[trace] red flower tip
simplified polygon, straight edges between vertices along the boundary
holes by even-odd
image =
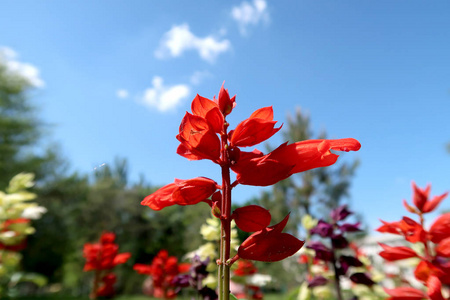
[[[255,232],[263,229],[270,225],[271,216],[268,210],[260,206],[254,205],[250,205],[236,209],[232,214],[232,218],[235,220],[237,227],[246,232]]]
[[[149,207],[154,210],[160,210],[167,206],[176,205],[194,205],[208,198],[213,195],[217,188],[217,183],[209,178],[201,177],[191,179],[185,180],[176,179],[174,183],[169,184],[159,189],[154,193],[144,198],[144,200],[140,203]]]
[[[253,146],[262,142],[266,140],[272,136],[281,129],[282,126],[275,128],[274,127],[277,122],[273,120],[273,111],[272,107],[265,107],[255,111],[249,118],[239,123],[235,130],[229,134],[231,134],[230,145],[235,146],[244,147]]]
[[[220,90],[219,93],[218,99],[216,101],[220,109],[224,116],[225,116],[231,113],[232,109],[236,106],[235,100],[236,96],[233,96],[231,99],[230,97],[227,89],[224,89],[224,85],[225,81],[224,81]]]

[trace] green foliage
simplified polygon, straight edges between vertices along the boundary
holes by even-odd
[[[57,153],[53,150],[47,149],[40,149],[41,154],[37,154],[35,146],[40,141],[43,125],[35,116],[36,109],[31,103],[29,98],[33,88],[32,84],[25,78],[20,75],[9,71],[3,58],[0,52],[0,158],[0,190],[6,187],[10,178],[21,172],[27,172],[34,173],[39,180],[51,174],[47,172],[49,168],[53,169],[57,166],[48,166],[57,163]]]

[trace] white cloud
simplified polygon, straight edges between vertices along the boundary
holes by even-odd
[[[269,19],[269,14],[267,10],[267,4],[265,0],[253,0],[253,4],[245,1],[238,6],[233,7],[231,13],[232,17],[236,20],[239,26],[240,31],[242,35],[247,35],[247,29],[249,25],[253,25],[253,26],[257,25],[261,22],[268,23]]]
[[[121,99],[125,99],[129,97],[129,94],[127,90],[123,89],[119,89],[118,91],[117,89],[116,96]]]
[[[198,85],[206,79],[212,77],[212,75],[209,71],[205,70],[203,71],[196,71],[191,75],[190,80],[190,81],[192,85]]]
[[[231,43],[227,39],[219,40],[211,35],[201,38],[194,35],[190,30],[188,24],[174,25],[169,31],[165,33],[160,43],[159,47],[155,52],[155,56],[160,59],[170,57],[177,57],[187,50],[196,50],[202,59],[211,63],[214,62],[218,55],[231,49]]]
[[[161,112],[165,112],[175,108],[180,104],[180,102],[188,96],[190,91],[189,85],[181,84],[169,86],[165,86],[162,78],[158,76],[154,76],[152,80],[152,87],[145,90],[141,102],[150,108],[155,108]]]
[[[34,66],[28,63],[24,63],[17,60],[18,55],[15,51],[10,48],[6,47],[0,47],[0,64],[5,65],[8,71],[12,74],[20,76],[27,80],[32,86],[40,88],[44,86],[44,83],[39,74],[39,70]]]

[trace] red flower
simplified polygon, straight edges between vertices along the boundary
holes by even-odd
[[[383,233],[390,233],[394,234],[403,235],[407,241],[414,243],[421,242],[426,242],[426,233],[422,226],[418,223],[410,218],[406,217],[402,217],[404,218],[400,221],[394,222],[387,222],[379,220],[384,224],[378,228],[377,231]]]
[[[436,196],[429,200],[429,196],[431,185],[427,185],[426,189],[419,189],[413,181],[412,185],[414,193],[413,196],[413,202],[415,206],[420,213],[428,213],[434,210],[447,195],[449,193],[445,193],[439,196]],[[404,204],[408,211],[417,213],[404,199]]]
[[[179,133],[176,137],[181,143],[177,150],[178,154],[191,160],[209,159],[215,162],[218,162],[220,155],[220,148],[221,146],[220,141],[212,125],[204,118],[199,116],[186,113],[180,125]]]
[[[178,264],[177,258],[173,256],[169,256],[167,250],[161,250],[154,258],[151,265],[135,264],[133,268],[135,270],[140,274],[144,274],[152,276],[154,289],[154,296],[160,298],[172,298],[176,297],[175,287],[173,283],[172,283],[174,279],[178,274],[188,272],[190,265],[188,264]]]
[[[378,254],[386,260],[390,261],[394,261],[404,259],[410,258],[418,256],[415,251],[409,248],[404,246],[394,247],[389,246],[385,244],[379,243],[379,245],[384,249]]]
[[[218,104],[215,102],[202,96],[196,95],[191,105],[191,109],[193,114],[201,117],[205,119],[212,127],[216,133],[221,133],[223,129],[224,120],[224,116],[220,110]]]
[[[83,254],[86,260],[86,262],[83,271],[99,270],[109,270],[116,266],[116,265],[125,263],[132,255],[129,253],[118,253],[118,245],[114,243],[115,237],[114,233],[105,232],[100,239],[100,243],[91,244],[87,243],[84,245]]]
[[[251,261],[247,260],[240,260],[236,263],[238,263],[237,269],[234,270],[234,274],[237,276],[246,276],[254,274],[258,271],[256,267]]]
[[[230,140],[230,146],[235,146],[244,147],[253,146],[262,142],[266,140],[272,136],[281,129],[281,125],[279,128],[273,128],[278,121],[273,121],[273,111],[272,107],[265,107],[255,111],[249,118],[245,120],[238,124],[235,130],[230,132],[231,139]]]
[[[386,299],[388,300],[419,300],[426,299],[427,295],[422,291],[411,287],[397,287],[399,288],[389,289],[385,288],[384,290],[390,297]]]
[[[102,284],[97,290],[96,295],[99,297],[111,297],[115,295],[114,285],[117,280],[116,276],[114,273],[110,273],[105,275],[102,279]]]
[[[175,179],[175,182],[161,188],[152,194],[144,198],[144,199],[140,204],[148,206],[154,210],[160,210],[167,206],[176,205],[194,205],[210,197],[217,189],[217,183],[209,178],[201,177],[191,179],[185,180]]]
[[[337,161],[338,156],[329,150],[346,151],[356,151],[360,149],[361,145],[357,140],[350,138],[345,139],[331,140],[309,140],[298,142],[291,144],[284,143],[269,154],[265,155],[258,151],[248,152],[240,152],[239,159],[231,168],[237,173],[237,179],[239,183],[248,185],[263,186],[271,185],[290,176],[290,175],[315,168],[329,166],[333,164]]]
[[[289,215],[287,215],[284,220],[277,224],[254,233],[243,242],[240,246],[237,254],[240,258],[268,262],[278,261],[290,256],[297,252],[304,244],[304,241],[301,241],[289,234],[282,232],[288,221]]]

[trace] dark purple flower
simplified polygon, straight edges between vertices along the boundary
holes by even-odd
[[[341,255],[339,258],[340,265],[343,270],[343,271],[345,274],[348,270],[350,266],[359,267],[363,265],[361,261],[358,259],[352,256]]]
[[[331,236],[333,233],[333,225],[330,224],[322,220],[319,220],[318,224],[313,228],[310,231],[311,234],[317,234],[321,236],[322,237],[331,237]]]
[[[342,205],[337,208],[332,210],[330,214],[330,217],[336,222],[344,219],[351,214],[353,213],[347,209],[347,205]]]
[[[338,249],[342,249],[348,247],[349,243],[347,239],[341,234],[336,234],[338,235],[334,235],[330,238],[332,239],[332,244],[334,248]]]
[[[308,245],[307,248],[312,249],[315,251],[315,257],[318,259],[325,261],[332,261],[333,257],[333,252],[322,243],[318,241],[314,242],[313,242]]]
[[[308,281],[308,288],[316,287],[317,286],[321,286],[327,284],[328,280],[325,277],[321,276],[317,276],[312,279],[313,280]]]
[[[339,226],[339,228],[341,231],[342,232],[354,232],[361,231],[360,227],[359,229],[360,223],[361,222],[359,222],[354,224],[346,223],[345,223]]]
[[[350,280],[351,280],[355,283],[359,284],[363,284],[370,287],[376,283],[364,273],[355,273],[350,276]]]

